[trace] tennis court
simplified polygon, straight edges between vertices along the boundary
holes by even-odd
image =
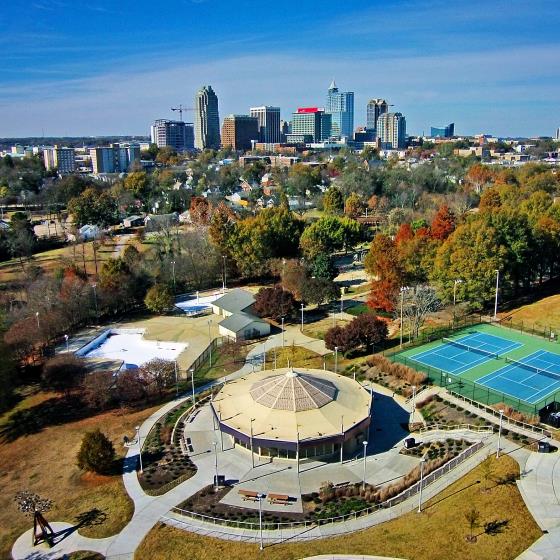
[[[544,350],[540,350],[516,361],[510,360],[509,364],[504,367],[477,380],[478,384],[533,404],[537,403],[552,393],[560,389],[560,355]]]
[[[443,344],[429,350],[410,356],[410,359],[425,365],[453,374],[459,374],[494,359],[512,350],[521,347],[521,343],[484,332],[472,331],[466,335],[452,339],[443,339]]]

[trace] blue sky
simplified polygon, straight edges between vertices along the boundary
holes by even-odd
[[[219,97],[221,119],[231,112],[242,113],[255,104],[279,105],[285,118],[300,105],[323,105],[327,87],[334,76],[340,89],[355,91],[355,125],[364,124],[367,99],[383,96],[407,117],[409,133],[428,131],[430,126],[455,122],[457,133],[471,134],[485,132],[501,135],[551,135],[560,122],[560,3],[548,0],[423,0],[344,0],[263,2],[243,0],[118,0],[10,0],[0,10],[0,136],[49,135],[147,134],[152,119],[173,116],[169,108],[179,103],[190,106],[195,92],[202,84],[212,84]]]

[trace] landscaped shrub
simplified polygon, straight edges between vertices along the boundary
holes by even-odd
[[[115,451],[112,442],[98,429],[91,432],[87,432],[83,437],[80,449],[77,455],[77,464],[81,469],[103,474],[107,474],[111,472],[115,458]]]
[[[539,423],[539,419],[537,416],[527,415],[522,413],[503,403],[498,403],[491,406],[496,410],[503,410],[505,416],[513,420],[526,423],[528,424],[535,425]]]

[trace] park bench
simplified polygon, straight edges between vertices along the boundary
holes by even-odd
[[[243,489],[239,489],[237,494],[241,495],[243,500],[258,501],[258,493],[254,491],[245,490]]]
[[[290,497],[287,495],[271,493],[269,493],[268,496],[268,500],[270,504],[274,504],[287,505],[291,503],[290,501]]]

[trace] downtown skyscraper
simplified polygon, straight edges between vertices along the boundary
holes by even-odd
[[[381,115],[388,112],[388,108],[389,106],[386,100],[382,99],[372,99],[367,103],[366,126],[367,129],[374,132],[375,137],[377,137],[377,121]]]
[[[204,86],[195,94],[195,128],[194,132],[195,138],[195,148],[201,150],[208,149],[219,149],[220,145],[220,129],[218,103],[218,99],[214,91],[211,86]]]
[[[354,126],[354,92],[339,92],[338,88],[333,80],[328,90],[325,111],[326,113],[331,114],[331,132],[332,136],[341,137],[352,138]]]
[[[280,117],[280,108],[278,107],[266,106],[250,107],[250,116],[258,118],[259,128],[259,134],[258,141],[264,143],[277,143],[281,142]]]

